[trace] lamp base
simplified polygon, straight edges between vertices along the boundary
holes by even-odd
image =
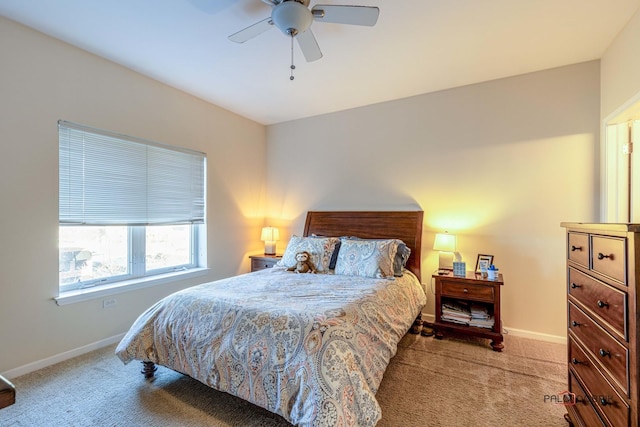
[[[265,247],[264,254],[267,255],[275,255],[276,253],[276,242],[274,241],[265,241]]]
[[[453,262],[454,254],[451,252],[442,252],[442,250],[439,254],[439,267],[438,274],[443,275],[441,274],[446,274],[453,271]]]

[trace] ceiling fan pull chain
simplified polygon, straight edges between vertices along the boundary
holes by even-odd
[[[294,59],[294,36],[292,32],[291,37],[291,65],[290,67],[291,71],[290,80],[294,80],[293,70],[295,70]]]

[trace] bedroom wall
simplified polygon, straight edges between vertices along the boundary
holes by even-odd
[[[267,128],[56,40],[0,17],[0,143],[4,152],[0,159],[0,195],[4,201],[0,224],[2,243],[0,255],[0,373],[22,371],[25,366],[107,340],[123,332],[143,309],[166,294],[198,282],[248,271],[247,252],[260,252],[262,243],[255,239],[267,205],[267,223],[283,226],[282,250],[289,234],[301,232],[307,209],[422,209],[426,212],[423,242],[423,281],[429,289],[431,272],[437,267],[437,254],[431,250],[434,233],[447,230],[458,235],[459,249],[470,268],[478,252],[494,254],[506,280],[503,296],[504,324],[514,333],[556,340],[564,338],[564,243],[560,220],[597,221],[599,61],[589,62],[271,126]],[[208,152],[209,276],[119,295],[117,307],[102,309],[102,299],[60,307],[51,300],[57,294],[57,119],[68,120]],[[631,54],[639,50],[640,14],[636,14],[603,57],[601,117],[605,117],[640,92],[640,61]],[[433,296],[430,291],[425,313],[433,313]]]
[[[266,136],[265,127],[112,63],[0,17],[0,142],[2,149],[0,160],[0,197],[3,201],[0,219],[0,373],[19,373],[32,364],[101,342],[124,332],[144,309],[167,294],[193,284],[248,271],[247,251],[262,249],[258,238],[264,215]],[[62,119],[202,151],[208,154],[208,276],[115,295],[117,306],[103,310],[101,299],[59,307],[52,299],[58,291],[57,239],[58,235],[58,148],[57,119]]]
[[[306,210],[422,209],[425,213],[423,241],[423,282],[428,290],[427,314],[434,314],[434,297],[431,291],[431,274],[437,267],[438,254],[432,250],[434,234],[446,230],[458,236],[458,248],[470,269],[475,267],[477,253],[492,254],[505,279],[502,304],[504,325],[511,333],[563,342],[566,335],[565,270],[565,236],[560,221],[595,221],[598,210],[597,201],[599,121],[599,60],[488,82],[271,126],[267,127],[268,221],[285,229],[282,249],[290,233],[301,233]]]

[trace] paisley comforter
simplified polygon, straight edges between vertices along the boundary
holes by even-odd
[[[387,365],[396,352],[398,342],[410,327],[426,300],[421,284],[410,271],[391,280],[326,274],[297,274],[273,268],[200,285],[170,295],[150,308],[137,319],[116,349],[117,355],[125,364],[135,359],[154,362],[190,376],[213,388],[239,397],[280,415],[296,426],[374,426],[382,416],[375,396]]]

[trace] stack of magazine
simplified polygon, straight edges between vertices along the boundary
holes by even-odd
[[[442,313],[441,320],[461,324],[468,325],[471,320],[471,314],[469,304],[465,302],[461,301],[447,301],[442,303]]]
[[[494,321],[493,316],[490,315],[488,310],[486,306],[479,304],[475,304],[475,303],[470,305],[470,311],[471,319],[468,325],[483,328],[492,329],[494,325]]]
[[[470,303],[463,301],[442,301],[442,314],[441,319],[444,321],[465,325],[489,329],[493,329],[494,323],[494,318],[489,312],[487,306],[477,303]]]

